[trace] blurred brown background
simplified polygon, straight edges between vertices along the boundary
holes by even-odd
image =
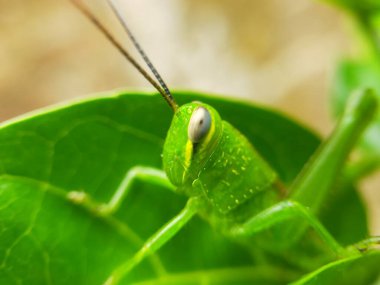
[[[333,125],[328,109],[329,89],[336,61],[353,49],[350,37],[350,28],[343,13],[320,2],[309,0],[229,0],[160,0],[119,0],[119,5],[131,28],[165,80],[171,88],[190,89],[238,97],[274,107],[303,122],[323,135],[327,134]],[[75,10],[68,0],[57,1],[39,0],[0,0],[0,122],[34,109],[88,94],[116,88],[139,88],[152,89],[87,20]],[[372,234],[380,234],[380,220],[374,218],[380,215],[380,196],[377,190],[380,178],[372,177],[363,186],[363,194],[370,203]],[[120,39],[125,39],[123,32],[102,0],[87,0],[87,2]]]

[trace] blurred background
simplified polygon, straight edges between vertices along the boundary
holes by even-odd
[[[334,123],[329,110],[329,92],[337,61],[354,50],[351,38],[352,28],[343,12],[321,2],[309,0],[233,0],[189,0],[119,0],[119,5],[132,30],[171,89],[188,89],[232,96],[273,107],[302,122],[323,136],[329,133]],[[59,1],[37,0],[32,1],[18,0],[9,1],[0,0],[0,121],[52,104],[116,88],[142,89],[153,90],[88,21],[66,0]],[[380,235],[380,204],[379,177],[373,176],[363,183],[363,195],[370,204],[372,234]],[[130,46],[115,18],[102,0],[87,0],[86,2],[118,37]]]

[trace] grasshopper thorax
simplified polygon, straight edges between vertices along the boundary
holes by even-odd
[[[199,102],[193,102],[182,106],[176,111],[167,135],[163,152],[163,165],[168,177],[173,184],[180,187],[190,184],[197,178],[199,173],[215,147],[222,132],[222,121],[216,110],[210,106]]]

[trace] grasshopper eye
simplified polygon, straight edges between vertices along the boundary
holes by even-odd
[[[191,142],[196,143],[200,142],[205,136],[208,132],[210,128],[211,124],[211,116],[209,112],[206,108],[202,107],[197,107],[199,108],[195,109],[190,119],[190,121],[188,127],[188,136]]]

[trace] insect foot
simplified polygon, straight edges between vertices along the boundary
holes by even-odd
[[[362,253],[362,254],[367,252],[371,250],[379,250],[380,248],[380,236],[375,236],[361,241],[355,244],[348,247],[347,249],[349,252]]]
[[[81,204],[85,203],[86,200],[88,200],[88,196],[85,192],[81,191],[70,191],[67,195],[67,199],[75,204]]]
[[[94,201],[88,194],[83,191],[70,191],[67,195],[67,199],[74,204],[79,206],[91,213],[97,216],[107,216],[111,214],[112,213],[112,209],[106,204],[101,204]]]

